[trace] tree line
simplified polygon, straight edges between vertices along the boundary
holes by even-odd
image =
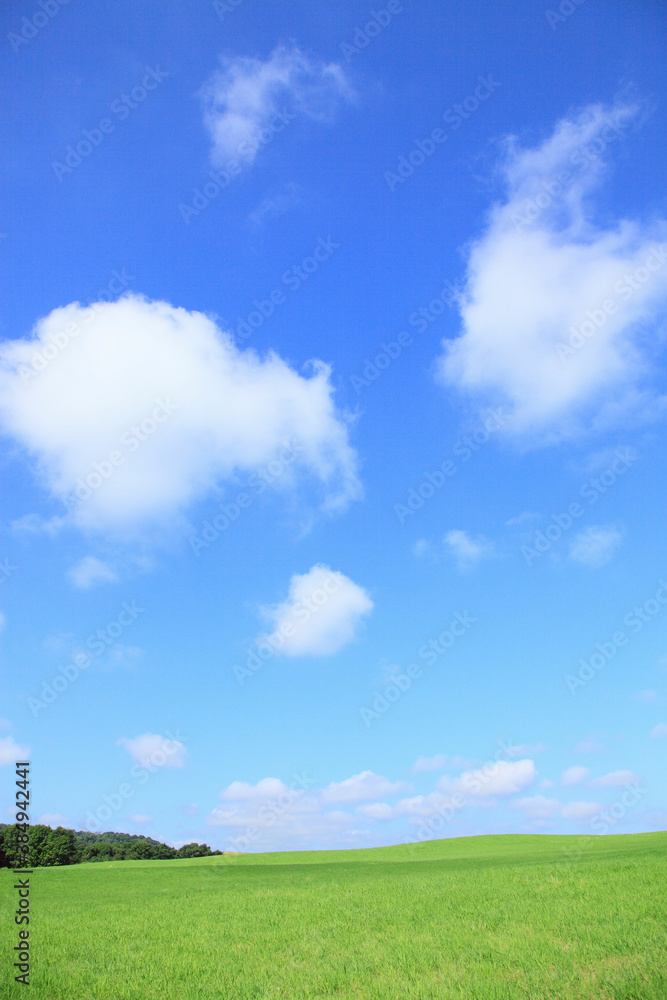
[[[193,842],[176,849],[148,837],[116,832],[94,833],[69,829],[60,826],[54,829],[46,825],[38,824],[30,827],[28,860],[31,867],[36,867],[116,860],[163,860],[221,855],[221,851],[213,850],[207,845]],[[0,824],[0,867],[19,867],[26,853],[19,848],[17,825]]]

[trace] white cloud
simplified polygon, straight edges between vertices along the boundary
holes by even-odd
[[[629,770],[619,770],[605,775],[595,779],[590,783],[592,787],[602,788],[609,787],[623,787],[629,784],[634,785],[641,782],[641,778]]]
[[[580,784],[585,781],[590,774],[590,769],[582,766],[572,766],[564,771],[561,776],[561,784],[564,786],[572,786]]]
[[[266,61],[255,58],[243,57],[221,58],[221,69],[216,71],[202,88],[201,95],[204,105],[204,121],[212,141],[211,159],[215,166],[223,166],[230,160],[251,165],[260,149],[268,143],[298,115],[320,123],[330,122],[342,101],[352,99],[353,93],[339,64],[322,62],[308,57],[295,46],[277,46]]]
[[[68,577],[75,586],[82,589],[87,589],[100,582],[115,582],[118,578],[116,573],[104,562],[93,556],[88,556],[83,558],[73,567],[68,572]]]
[[[569,558],[588,566],[595,567],[607,564],[611,559],[622,538],[621,532],[615,526],[591,526],[576,536],[569,550]]]
[[[187,755],[187,750],[182,742],[155,734],[147,733],[132,739],[122,738],[116,742],[128,751],[135,761],[144,767],[148,766],[157,767],[184,767]]]
[[[412,766],[411,771],[414,774],[441,770],[446,766],[462,769],[470,766],[474,762],[457,755],[453,756],[442,754],[437,754],[431,757],[420,756]]]
[[[415,541],[412,547],[412,552],[415,557],[420,558],[427,554],[431,547],[430,542],[423,538]]]
[[[5,613],[0,612],[0,631],[3,631],[6,625],[6,618],[4,614]]]
[[[604,751],[606,748],[604,744],[595,736],[591,735],[578,742],[574,748],[574,753],[598,753]]]
[[[426,772],[441,770],[447,765],[448,757],[443,754],[438,754],[431,757],[420,756],[415,762],[412,767],[412,773],[416,774]]]
[[[514,762],[502,760],[488,763],[479,768],[467,770],[457,779],[445,774],[436,784],[439,790],[448,794],[458,793],[483,798],[512,795],[520,792],[534,781],[537,774],[534,763],[530,758]]]
[[[658,739],[667,738],[667,723],[658,723],[650,732],[650,737],[654,739]]]
[[[0,352],[1,416],[5,431],[28,450],[52,494],[68,503],[71,519],[83,528],[124,530],[171,519],[218,484],[264,468],[271,461],[281,464],[280,484],[291,484],[297,466],[325,488],[327,510],[339,507],[360,494],[355,453],[349,445],[347,422],[335,411],[328,367],[315,361],[310,377],[301,376],[273,352],[261,359],[253,350],[239,350],[208,316],[129,294],[113,303],[98,303],[93,310],[74,303],[54,311],[36,324],[33,339],[6,341]]]
[[[534,149],[521,149],[514,140],[508,140],[504,174],[507,195],[491,210],[486,230],[471,249],[460,305],[462,332],[457,339],[445,342],[439,370],[443,382],[483,396],[485,402],[505,401],[512,415],[505,425],[509,432],[555,439],[582,427],[624,417],[633,401],[650,402],[650,392],[641,385],[653,365],[643,328],[661,323],[667,298],[667,245],[657,245],[666,233],[664,220],[654,224],[620,220],[606,228],[594,223],[589,197],[604,177],[604,156],[588,163],[580,150],[613,142],[639,109],[625,106],[610,108],[595,103],[574,117],[558,122],[552,135]],[[565,170],[569,173],[564,185],[557,180]]]
[[[563,806],[562,815],[567,819],[573,819],[581,822],[585,822],[593,817],[603,808],[601,804],[593,802],[578,801],[569,803]]]
[[[518,800],[513,803],[515,807],[523,811],[528,819],[535,820],[539,820],[550,819],[560,812],[561,808],[561,803],[556,799],[549,799],[541,795],[523,798]]]
[[[69,821],[67,817],[61,814],[55,813],[52,814],[48,813],[44,813],[38,819],[38,823],[55,828],[59,826],[63,826],[66,827]]]
[[[393,818],[394,812],[392,808],[389,804],[382,802],[377,802],[366,805],[358,806],[356,812],[374,820],[387,820]]]
[[[29,760],[30,748],[17,744],[11,735],[6,737],[0,737],[0,766],[4,765],[13,764],[19,761]]]
[[[268,643],[272,650],[293,656],[306,655],[331,655],[352,640],[362,617],[372,611],[373,603],[366,591],[341,573],[332,570],[327,566],[318,564],[302,575],[296,574],[291,578],[287,601],[276,606],[262,609],[263,614],[272,623],[272,634],[259,638],[258,643]]]
[[[358,803],[400,793],[408,790],[409,786],[402,782],[392,783],[386,778],[369,771],[364,771],[338,783],[333,782],[322,791],[322,798],[325,803],[336,804]]]
[[[633,699],[641,703],[649,704],[662,701],[660,693],[654,689],[645,689],[637,692],[633,695]]]
[[[152,822],[152,818],[146,814],[135,814],[129,818],[129,822],[135,824],[146,825]]]
[[[464,571],[471,568],[482,559],[493,554],[493,544],[480,535],[475,540],[463,530],[450,530],[444,537],[443,541],[457,559],[458,568]]]

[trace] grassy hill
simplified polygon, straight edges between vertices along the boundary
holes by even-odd
[[[423,1000],[570,1000],[664,1000],[667,996],[667,833],[600,837],[498,836],[455,839],[367,850],[243,855],[170,861],[124,861],[38,869],[32,877],[34,919],[30,926],[34,958],[31,995],[42,1000],[181,1000],[220,997],[230,1000],[328,1000],[332,998]],[[3,871],[3,910],[12,910],[11,872]],[[19,996],[22,987],[11,985],[9,996]]]

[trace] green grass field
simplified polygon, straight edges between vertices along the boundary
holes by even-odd
[[[455,839],[380,849],[254,855],[159,862],[129,861],[37,869],[31,879],[31,950],[35,950],[30,988],[12,982],[12,972],[4,995],[54,1000],[178,1000],[194,998],[317,1000],[334,997],[361,1000],[456,998],[468,1000],[570,1000],[667,1000],[667,833],[591,838],[510,835]],[[2,870],[5,975],[17,930],[11,921],[15,903],[11,872]]]

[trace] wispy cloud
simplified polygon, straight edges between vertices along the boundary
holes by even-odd
[[[93,556],[86,556],[68,571],[68,577],[75,587],[82,589],[88,589],[96,584],[106,582],[115,582],[119,578],[109,565]]]
[[[569,550],[569,556],[572,560],[591,567],[596,567],[604,565],[610,562],[623,537],[621,531],[613,525],[605,526],[591,526],[576,536]]]
[[[333,62],[327,63],[308,56],[297,47],[280,45],[265,60],[247,57],[221,57],[221,68],[214,72],[201,91],[204,108],[204,121],[212,141],[212,163],[219,167],[231,159],[250,165],[274,132],[281,131],[297,114],[318,123],[329,123],[342,102],[353,99],[353,92],[340,65]]]
[[[472,538],[465,530],[448,530],[443,540],[445,545],[455,557],[459,570],[464,571],[471,569],[483,559],[491,556],[494,552],[493,543],[481,536]]]

